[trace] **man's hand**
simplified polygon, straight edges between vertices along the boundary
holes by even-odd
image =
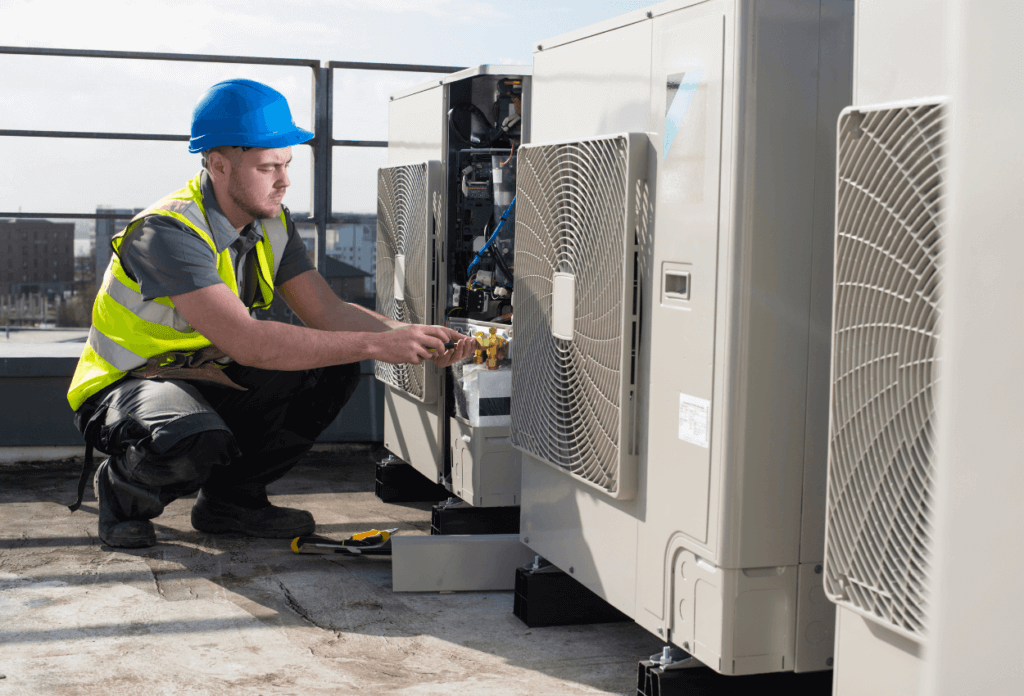
[[[387,332],[374,335],[375,343],[373,351],[375,359],[394,364],[409,363],[419,365],[424,359],[429,359],[442,368],[470,356],[475,348],[475,340],[446,327],[423,325],[406,325]],[[454,340],[457,346],[446,350],[443,343]]]
[[[454,347],[442,353],[438,353],[432,354],[431,359],[439,368],[445,368],[472,355],[477,347],[476,339],[470,336],[465,336],[458,333],[458,339],[451,339],[457,343]]]

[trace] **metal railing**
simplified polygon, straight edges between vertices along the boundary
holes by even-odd
[[[0,46],[0,54],[190,62],[226,63],[296,67],[308,67],[312,70],[313,124],[314,138],[306,143],[312,148],[312,199],[311,214],[305,217],[293,216],[295,223],[315,223],[317,238],[317,268],[323,274],[326,263],[326,233],[329,223],[342,220],[345,215],[335,215],[332,210],[333,149],[337,147],[387,147],[388,141],[341,139],[333,138],[333,86],[334,70],[353,70],[436,73],[454,73],[464,68],[448,66],[339,61],[322,62],[310,59],[298,59],[125,51],[112,51]],[[188,142],[190,135],[139,133],[118,133],[0,129],[0,136],[58,138],[99,139]],[[0,211],[0,218],[124,219],[124,214],[115,212],[65,213],[34,212],[30,213]]]

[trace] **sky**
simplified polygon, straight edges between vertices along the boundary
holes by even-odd
[[[60,0],[0,0],[0,46],[93,49],[469,66],[485,63],[532,64],[532,45],[548,38],[657,3],[643,0],[520,0],[502,3],[491,0],[203,0],[93,0],[77,3]],[[207,87],[225,78],[244,77],[268,83],[287,96],[297,125],[311,128],[312,77],[310,68],[248,66],[231,64],[0,55],[0,129],[87,131],[188,134],[193,106]],[[97,206],[143,207],[181,186],[199,170],[199,155],[190,155],[184,142],[97,141],[0,136],[0,212],[93,212]],[[430,79],[430,74],[355,71],[335,71],[334,138],[386,140],[388,95]],[[334,211],[374,212],[376,169],[387,162],[384,149],[334,148]],[[293,149],[292,186],[284,202],[295,212],[309,210],[311,157],[305,145]]]

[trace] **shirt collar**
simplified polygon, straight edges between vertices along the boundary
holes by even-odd
[[[226,217],[216,199],[211,179],[205,169],[201,174],[200,187],[207,220],[210,226],[212,237],[218,253],[227,248],[241,236]],[[261,224],[253,224],[248,227],[253,230],[258,240],[263,238],[263,229]]]

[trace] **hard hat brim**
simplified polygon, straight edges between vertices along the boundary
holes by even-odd
[[[189,153],[195,153],[203,152],[221,146],[246,147],[270,149],[282,148],[304,143],[315,137],[313,133],[296,126],[291,130],[283,132],[262,134],[242,133],[208,133],[191,139],[189,143]]]

